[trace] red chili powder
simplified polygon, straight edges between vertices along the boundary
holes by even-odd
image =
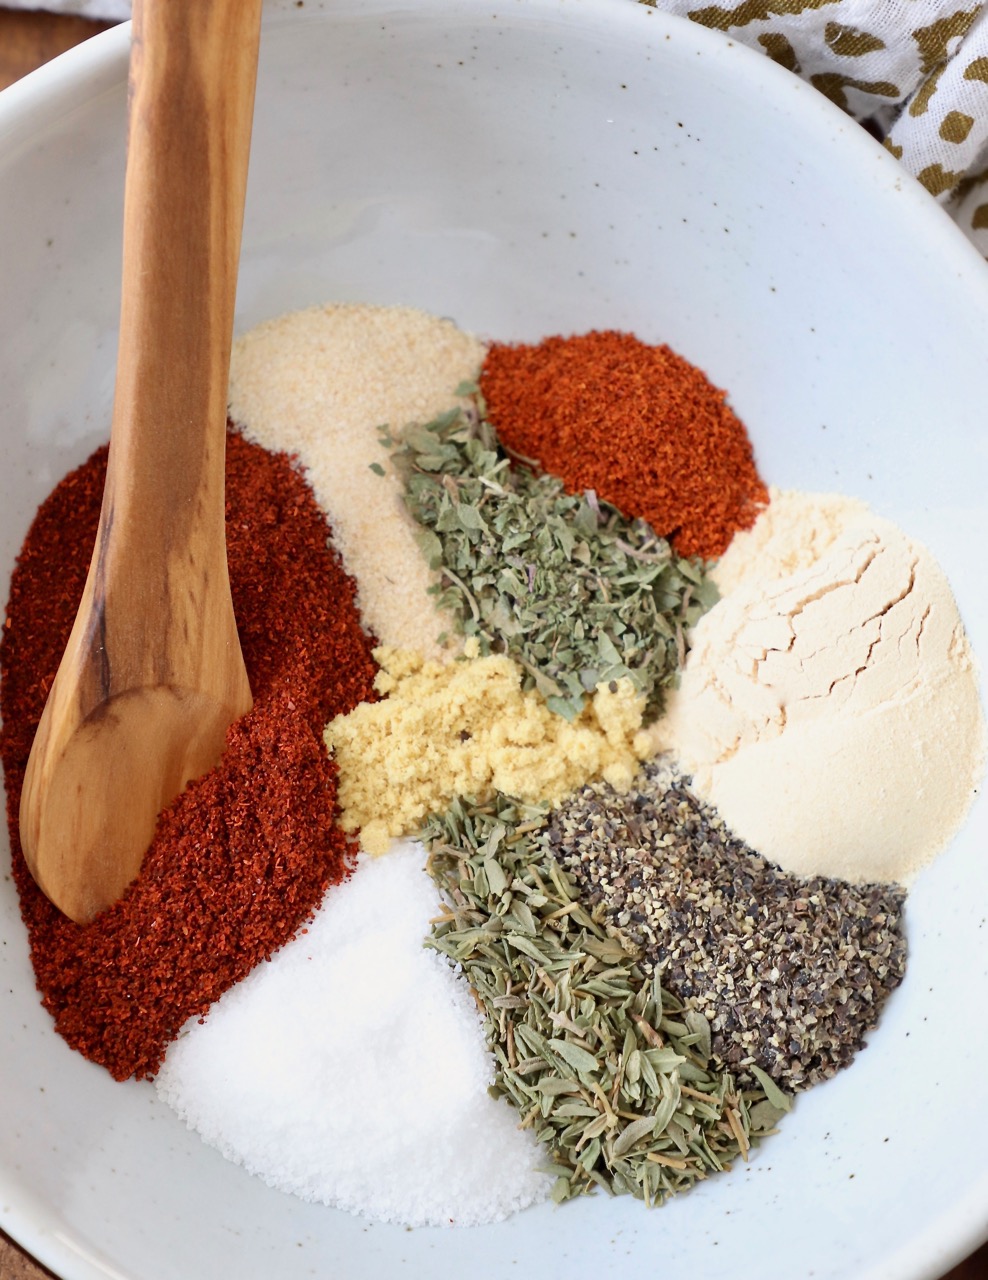
[[[107,454],[103,448],[58,485],[37,513],[15,568],[0,654],[0,750],[5,771],[13,866],[39,990],[59,1032],[71,1046],[121,1079],[154,1075],[167,1047],[190,1016],[202,1016],[213,1001],[294,935],[318,907],[325,890],[350,872],[352,845],[336,825],[336,771],[320,737],[326,720],[373,696],[372,642],[361,631],[353,584],[329,544],[330,530],[303,477],[285,454],[271,454],[231,433],[227,453],[227,528],[230,577],[243,650],[255,700],[254,710],[229,730],[226,751],[218,767],[192,784],[163,814],[141,872],[122,900],[85,927],[63,917],[36,888],[21,854],[17,821],[21,788],[30,746],[81,595],[97,526]]]
[[[757,471],[747,430],[703,372],[665,346],[650,346],[629,333],[595,331],[575,337],[550,337],[534,345],[493,343],[483,364],[480,381],[489,419],[505,446],[560,477],[572,493],[592,489],[627,515],[644,519],[682,555],[713,559],[722,554],[736,531],[750,527],[769,495]]]

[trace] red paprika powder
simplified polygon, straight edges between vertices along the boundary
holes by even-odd
[[[650,346],[629,333],[595,331],[575,337],[550,337],[534,345],[494,343],[489,349],[479,379],[489,418],[504,445],[561,478],[571,493],[592,489],[627,515],[644,519],[682,555],[711,559],[721,556],[736,531],[750,527],[769,495],[756,469],[751,444],[744,426],[726,403],[726,395],[711,384],[703,372],[665,346]]]
[[[329,543],[330,530],[303,477],[286,455],[269,453],[231,432],[227,452],[227,539],[233,600],[255,703],[252,712],[231,727],[221,764],[191,785],[162,815],[140,874],[123,899],[85,927],[67,920],[38,890],[21,855],[17,820],[21,788],[30,746],[80,598],[97,526],[107,456],[103,448],[58,485],[37,513],[15,568],[0,653],[0,752],[5,772],[13,870],[41,997],[65,1041],[119,1079],[154,1075],[168,1045],[190,1016],[201,1016],[224,991],[291,938],[318,907],[325,890],[348,874],[353,846],[336,825],[336,771],[320,736],[326,720],[373,696],[375,667],[355,604],[355,587]]]

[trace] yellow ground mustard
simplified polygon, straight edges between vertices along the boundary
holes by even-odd
[[[468,641],[463,659],[449,664],[427,659],[422,654],[385,646],[374,651],[381,668],[375,684],[382,700],[363,704],[330,722],[325,731],[326,746],[334,753],[340,772],[339,796],[344,830],[361,830],[361,844],[371,854],[385,853],[391,838],[415,831],[428,814],[445,808],[458,794],[483,801],[498,790],[525,801],[557,801],[592,778],[602,777],[620,791],[629,789],[640,760],[651,754],[649,736],[641,731],[645,700],[627,678],[599,686],[582,714],[573,723],[550,711],[539,693],[522,690],[522,668],[505,656],[478,657],[476,641]]]

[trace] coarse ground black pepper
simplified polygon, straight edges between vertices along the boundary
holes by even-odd
[[[901,914],[906,892],[897,885],[857,885],[822,877],[804,879],[783,872],[730,833],[716,811],[700,802],[666,761],[654,761],[643,769],[636,789],[622,796],[604,783],[587,784],[554,813],[542,839],[593,905],[603,903],[613,924],[643,950],[643,966],[661,968],[663,985],[711,1022],[713,1057],[741,1076],[754,1063],[787,1090],[807,1089],[848,1064],[877,1022],[887,997],[902,979],[907,961]]]

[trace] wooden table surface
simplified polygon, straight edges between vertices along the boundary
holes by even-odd
[[[21,10],[10,10],[0,7],[0,89],[52,58],[111,25],[76,17]],[[0,1280],[57,1280],[52,1273],[37,1264],[0,1231]],[[988,1244],[946,1275],[942,1280],[988,1280]]]

